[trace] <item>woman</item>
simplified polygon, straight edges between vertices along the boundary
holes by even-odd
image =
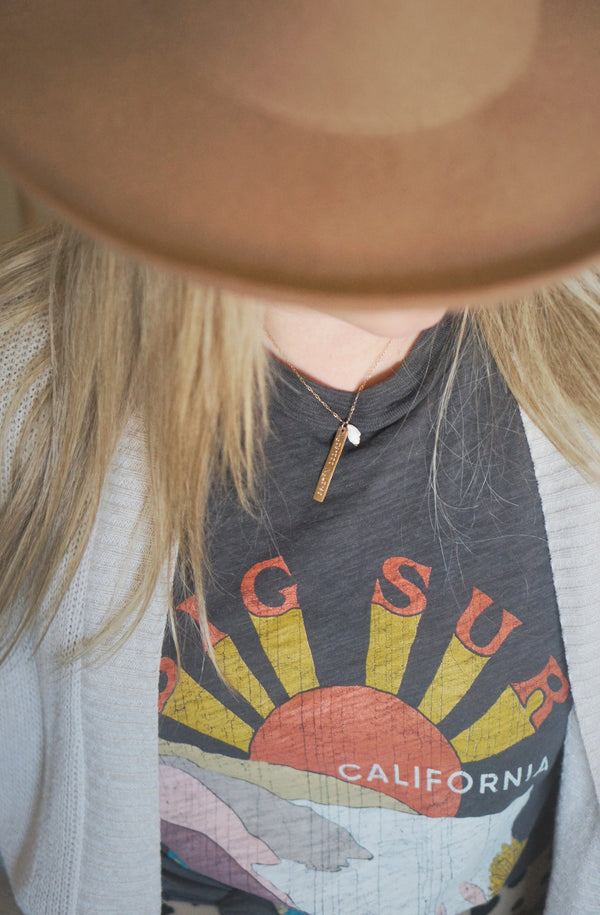
[[[138,111],[113,99],[81,125],[81,105],[61,133],[91,138],[84,161],[72,152],[67,173],[75,196],[60,192],[53,150],[42,156],[42,132],[8,111],[6,137],[30,143],[49,170],[28,175],[78,221],[143,252],[183,266],[185,233],[196,243],[227,228],[229,248],[210,251],[218,288],[138,263],[72,228],[52,227],[12,245],[3,258],[3,605],[7,654],[0,671],[7,699],[2,708],[2,857],[18,904],[24,912],[158,912],[162,890],[166,912],[186,901],[217,901],[221,912],[336,912],[593,911],[597,848],[595,602],[600,498],[575,467],[597,480],[599,281],[592,270],[561,282],[548,276],[599,254],[581,225],[569,236],[581,175],[551,201],[531,194],[532,256],[522,258],[523,232],[513,203],[501,204],[514,175],[491,184],[473,179],[494,164],[505,119],[467,177],[448,178],[443,166],[462,131],[489,129],[486,104],[508,119],[515,84],[520,105],[541,85],[569,111],[574,102],[558,96],[566,74],[547,69],[566,26],[551,5],[525,4],[526,14],[495,58],[493,40],[471,64],[476,92],[450,92],[441,110],[423,89],[417,125],[410,111],[394,111],[405,132],[385,181],[366,162],[376,149],[384,172],[392,151],[374,105],[390,76],[362,103],[364,140],[311,159],[312,129],[323,113],[311,85],[291,106],[311,123],[300,158],[311,166],[270,174],[262,133],[248,126],[240,167],[212,208],[208,176],[187,211],[191,184],[153,149],[177,202],[164,228],[146,206],[148,173],[138,172],[138,210],[129,222],[131,165],[149,137],[124,144],[124,167],[98,190],[89,175],[106,154],[107,120]],[[37,9],[35,22],[7,17],[7,69],[15,78],[24,40],[42,54],[35,94],[66,91],[59,63],[70,47]],[[127,86],[157,104],[148,49],[159,23],[132,5],[119,13],[146,65]],[[122,79],[135,56],[118,57],[121,32],[88,10],[77,24],[79,47],[109,48]],[[366,24],[379,60],[391,13],[356,4],[344,12],[354,41]],[[598,14],[581,2],[568,23],[582,42],[592,41]],[[358,115],[352,103],[340,113],[338,92],[325,134],[339,136]],[[273,19],[257,16],[250,33],[262,55],[273,47]],[[225,41],[232,19],[226,13],[202,24],[187,52],[206,34]],[[541,20],[549,54],[519,83]],[[454,74],[458,36],[447,22],[437,55]],[[232,174],[229,126],[217,125],[212,182],[224,151]],[[68,90],[89,99],[99,74],[83,66]],[[402,155],[414,164],[415,194],[392,180]],[[280,166],[298,138],[295,127],[279,138],[274,124],[269,139],[280,141]],[[339,174],[349,162],[365,182],[357,196]],[[553,148],[549,169],[571,175],[569,155]],[[290,193],[290,207],[273,222],[274,188]],[[531,159],[516,183],[523,193],[542,163]],[[272,97],[270,82],[257,86],[269,111],[290,99]],[[494,204],[499,231],[486,234],[485,200]],[[293,37],[319,43],[322,20]],[[332,44],[322,58],[311,56],[310,74],[330,65]],[[565,244],[547,237],[548,205]],[[181,36],[190,32],[187,8],[180,23],[162,22]],[[428,156],[409,158],[415,130]],[[332,187],[314,184],[325,160]],[[476,24],[497,35],[493,11]],[[531,129],[540,134],[551,122],[542,111]],[[181,99],[171,84],[163,115]],[[574,91],[587,88],[594,71],[586,68]],[[262,167],[254,187],[243,164]],[[349,56],[341,34],[337,70]],[[237,78],[235,45],[226,70]],[[463,179],[472,191],[468,201],[457,193]],[[225,262],[234,249],[243,273]],[[495,309],[465,308],[495,298]],[[399,23],[389,53],[396,61]],[[328,234],[334,213],[339,236]]]

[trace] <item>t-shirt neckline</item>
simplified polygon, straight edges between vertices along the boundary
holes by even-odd
[[[352,420],[362,431],[373,431],[401,418],[412,410],[429,391],[434,380],[438,378],[445,361],[443,357],[455,325],[455,315],[448,315],[435,325],[421,332],[404,359],[392,375],[361,392]],[[286,412],[299,418],[311,428],[336,430],[337,420],[302,384],[294,373],[286,364],[272,356],[270,360],[274,379],[273,404]],[[346,420],[356,393],[335,389],[310,380],[310,385],[334,411]]]

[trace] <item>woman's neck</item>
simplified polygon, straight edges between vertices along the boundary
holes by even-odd
[[[307,378],[336,389],[352,391],[357,389],[368,373],[379,354],[384,352],[367,386],[375,384],[392,374],[405,357],[422,330],[435,324],[443,315],[443,310],[394,312],[388,320],[378,320],[378,313],[365,310],[350,314],[343,319],[305,306],[267,304],[265,311],[265,345],[276,357],[290,362]]]

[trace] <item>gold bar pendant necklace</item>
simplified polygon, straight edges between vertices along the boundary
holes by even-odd
[[[349,427],[347,422],[341,424],[337,430],[321,473],[315,490],[313,496],[313,500],[323,503],[345,444],[349,436]],[[352,427],[358,434],[358,444],[360,440],[360,432],[353,425]]]
[[[293,364],[289,362],[270,333],[265,329],[266,335],[286,364],[294,373],[303,385],[319,402],[326,409],[331,413],[340,424],[336,432],[313,494],[313,500],[322,503],[326,496],[345,444],[348,439],[354,446],[358,446],[361,440],[361,432],[351,421],[360,395],[371,378],[384,355],[391,343],[391,339],[388,339],[383,349],[378,355],[357,390],[347,418],[343,420],[336,411],[335,412],[312,387]]]

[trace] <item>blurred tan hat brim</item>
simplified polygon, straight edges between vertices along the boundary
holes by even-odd
[[[0,158],[16,177],[71,221],[142,256],[251,293],[324,302],[472,301],[530,285],[600,258],[600,4],[595,0],[377,0],[316,3],[312,0],[170,0],[59,0],[18,4],[9,0],[0,12]]]

